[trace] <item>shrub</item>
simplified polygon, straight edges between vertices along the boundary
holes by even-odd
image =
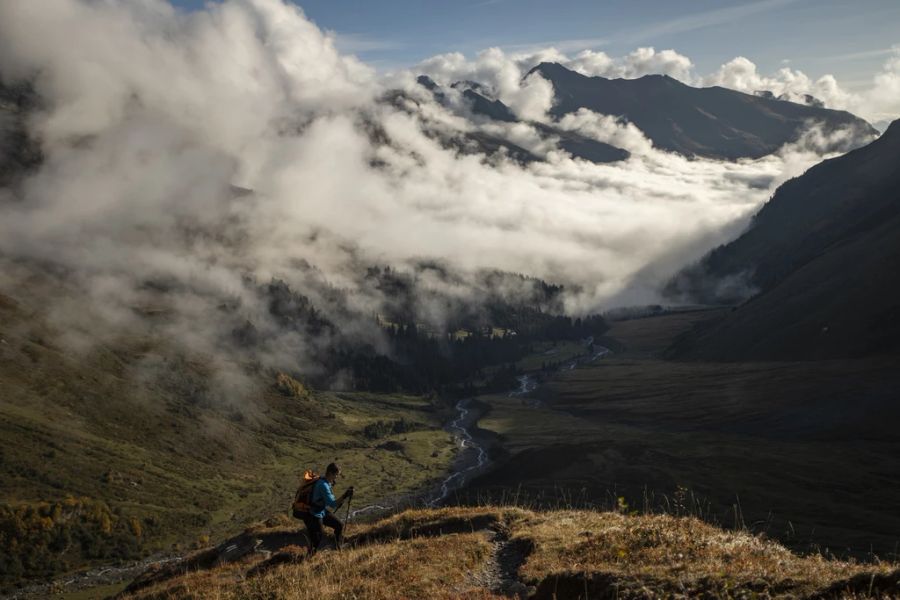
[[[276,375],[276,387],[283,395],[304,400],[309,400],[311,396],[309,391],[301,382],[282,372]]]
[[[415,425],[408,422],[402,419],[391,421],[379,421],[366,425],[363,430],[363,434],[367,439],[372,440],[379,439],[389,435],[405,433],[415,430]]]
[[[116,513],[104,502],[87,498],[68,497],[60,501],[16,504],[0,504],[0,588],[8,586],[23,578],[46,578],[62,570],[67,570],[81,565],[85,559],[131,559],[141,556],[145,527],[153,521],[142,522],[135,517]]]

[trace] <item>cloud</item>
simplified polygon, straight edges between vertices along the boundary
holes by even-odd
[[[541,277],[570,286],[565,305],[574,313],[658,300],[657,289],[674,271],[735,234],[779,182],[821,159],[807,147],[786,148],[780,155],[733,163],[685,158],[656,150],[636,127],[585,110],[565,118],[558,125],[630,149],[630,160],[602,166],[574,159],[542,142],[528,124],[500,125],[505,135],[541,151],[547,160],[524,167],[510,161],[456,153],[434,131],[457,136],[475,126],[439,106],[408,72],[382,80],[357,59],[340,55],[331,36],[317,29],[296,6],[277,0],[228,0],[185,15],[161,0],[126,3],[50,0],[0,4],[0,73],[5,82],[30,78],[44,102],[27,123],[44,152],[44,164],[14,189],[0,190],[0,256],[60,265],[82,300],[60,301],[51,307],[60,330],[115,334],[134,329],[163,332],[189,350],[219,357],[236,324],[222,317],[224,305],[255,325],[264,344],[255,356],[264,364],[313,370],[330,334],[305,335],[283,329],[270,315],[259,287],[276,277],[312,296],[317,305],[364,341],[378,344],[379,334],[370,317],[393,300],[363,285],[367,265],[388,263],[402,269],[422,259],[438,260],[460,273],[454,294],[477,296],[473,273],[481,269],[502,269]],[[471,79],[485,84],[524,119],[543,120],[552,102],[552,87],[539,76],[523,77],[537,60],[568,60],[554,49],[518,56],[490,48],[470,60],[458,53],[428,59],[421,68],[443,82]],[[635,76],[657,69],[686,76],[691,62],[675,52],[640,49],[605,66],[602,53],[575,56],[582,68]],[[424,304],[412,308],[420,319],[440,319],[440,309]],[[334,305],[329,290],[348,290],[350,307]],[[379,100],[396,85],[407,93],[393,102]],[[165,321],[146,321],[146,312],[167,314]]]
[[[847,107],[852,101],[852,95],[842,90],[833,76],[825,75],[814,81],[801,71],[788,68],[781,68],[772,76],[764,76],[759,73],[756,64],[741,55],[722,65],[716,72],[702,79],[703,85],[717,85],[748,93],[770,91],[777,97],[781,97],[805,104],[804,96],[808,94],[823,102],[828,108]]]
[[[900,48],[895,48],[891,57],[885,62],[881,71],[874,77],[872,87],[862,94],[863,99],[861,104],[862,110],[874,120],[896,119],[900,114]]]
[[[621,58],[614,59],[602,52],[596,52],[588,50],[582,51],[570,60],[565,61],[565,66],[588,76],[601,76],[609,78],[637,78],[650,74],[664,74],[681,80],[688,81],[692,79],[693,64],[689,58],[670,49],[658,51],[651,47],[641,47]]]
[[[748,93],[768,91],[777,96],[803,103],[807,94],[815,98],[829,108],[847,110],[873,122],[896,119],[900,116],[900,59],[900,48],[895,48],[878,73],[873,78],[871,85],[863,91],[853,92],[843,89],[836,78],[828,73],[814,80],[801,71],[785,67],[768,76],[760,74],[755,63],[745,57],[737,57],[724,64],[715,72],[698,80],[701,85],[718,85]]]
[[[437,81],[448,85],[458,81],[470,80],[488,86],[493,96],[507,104],[520,118],[542,120],[545,114],[552,107],[553,93],[552,85],[536,73],[528,77],[522,67],[521,61],[507,55],[498,48],[489,48],[479,53],[470,62],[462,53],[451,53],[435,56],[417,66],[417,70],[430,75]]]
[[[646,156],[651,155],[653,151],[652,143],[634,124],[624,122],[613,116],[598,114],[582,107],[577,112],[568,114],[559,119],[558,124],[563,130],[576,131],[591,138],[626,150],[635,155]]]
[[[689,58],[672,50],[665,50],[657,52],[652,48],[640,48],[625,57],[625,72],[623,76],[627,78],[635,78],[654,73],[667,75],[680,79],[689,79],[693,65]]]

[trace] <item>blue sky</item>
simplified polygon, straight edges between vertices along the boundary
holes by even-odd
[[[815,77],[832,72],[848,89],[866,85],[885,60],[891,45],[900,44],[900,0],[553,0],[297,0],[308,16],[322,28],[336,32],[342,48],[381,69],[407,66],[438,53],[460,51],[468,55],[493,45],[512,50],[553,45],[567,53],[586,48],[604,51],[613,56],[625,54],[639,46],[653,46],[658,50],[671,48],[693,59],[699,73],[709,73],[731,58],[742,54],[753,61],[767,74],[786,64]],[[202,7],[206,0],[172,0],[175,5],[193,10]]]

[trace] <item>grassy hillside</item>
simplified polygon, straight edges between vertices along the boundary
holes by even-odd
[[[62,343],[42,305],[32,300],[51,289],[58,294],[73,293],[58,282],[44,280],[0,288],[0,493],[0,585],[6,587],[23,580],[46,577],[91,564],[130,560],[151,552],[179,553],[253,520],[287,510],[302,470],[338,459],[358,491],[355,501],[362,503],[426,488],[447,472],[456,452],[452,437],[441,428],[446,417],[428,398],[401,395],[310,391],[291,377],[250,364],[225,365],[254,386],[243,402],[226,401],[209,384],[209,357],[188,354],[159,337],[123,334],[115,339],[94,339],[79,352]]]
[[[498,463],[492,472],[473,481],[468,496],[476,501],[507,498],[553,506],[562,503],[615,506],[620,496],[637,509],[670,509],[677,504],[729,526],[744,524],[802,550],[819,547],[841,554],[892,556],[900,539],[900,520],[895,509],[900,490],[896,457],[900,454],[900,439],[893,424],[900,416],[895,391],[900,385],[900,374],[891,359],[765,363],[717,363],[664,361],[658,355],[676,334],[715,313],[694,312],[616,322],[609,333],[625,349],[609,357],[556,375],[528,399],[498,395],[480,397],[491,409],[478,425],[496,440],[492,453]]]
[[[246,553],[229,557],[211,549],[198,553],[179,566],[149,572],[137,580],[122,597],[136,600],[204,598],[222,599],[393,598],[646,598],[650,597],[761,598],[879,598],[900,593],[900,571],[897,564],[862,565],[815,556],[799,557],[776,543],[747,533],[720,530],[694,518],[659,515],[632,516],[616,512],[563,510],[542,512],[512,508],[482,507],[408,511],[371,524],[354,527],[343,552],[323,551],[307,561],[302,533],[293,527],[255,528],[232,542],[253,542]]]

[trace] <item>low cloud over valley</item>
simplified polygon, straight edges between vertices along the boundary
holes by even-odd
[[[690,59],[675,52],[642,48],[618,60],[594,51],[567,57],[553,50],[518,57],[489,49],[472,59],[456,54],[433,57],[412,70],[381,75],[352,56],[346,56],[296,7],[278,0],[230,0],[193,13],[180,12],[161,0],[134,2],[47,1],[3,3],[0,7],[0,75],[5,86],[32,85],[36,100],[23,114],[29,135],[41,147],[42,163],[0,193],[0,251],[9,280],[23,262],[58,266],[79,295],[49,303],[59,328],[97,332],[144,326],[134,307],[166,309],[168,332],[193,350],[216,354],[224,330],[216,310],[229,303],[273,341],[267,348],[272,364],[310,360],[328,337],[279,333],[259,297],[258,286],[282,279],[329,312],[325,289],[350,290],[352,315],[379,315],[388,299],[360,286],[367,265],[389,265],[402,271],[423,260],[438,261],[460,275],[453,283],[424,281],[448,295],[477,296],[473,273],[494,269],[521,273],[566,285],[565,309],[573,315],[659,300],[658,290],[677,270],[737,235],[779,184],[822,159],[822,133],[814,131],[776,153],[756,160],[709,160],[660,151],[635,126],[585,110],[554,120],[547,114],[553,103],[553,85],[529,69],[541,61],[557,61],[583,74],[633,78],[649,73],[666,73],[690,83],[791,95],[813,94],[830,106],[852,109],[864,106],[873,118],[897,108],[881,96],[848,94],[826,78],[813,81],[788,70],[764,79],[747,59],[734,59],[708,78],[695,76]],[[536,130],[542,122],[629,150],[629,159],[604,165],[573,158]],[[461,154],[445,139],[476,131],[500,135],[542,158],[526,165],[501,155]],[[465,79],[482,84],[521,119],[508,123],[472,118],[452,84]],[[442,105],[415,79],[421,72],[432,77],[451,98]],[[362,319],[347,327],[377,344],[378,330]],[[878,90],[897,86],[897,58],[885,68]],[[422,304],[418,319],[440,321],[439,311]]]

